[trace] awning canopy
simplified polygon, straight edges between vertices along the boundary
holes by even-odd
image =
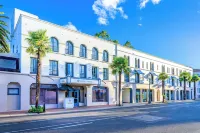
[[[59,89],[59,90],[64,91],[73,91],[78,90],[67,85],[62,85]]]
[[[170,77],[178,80],[178,78],[174,76],[172,76]]]
[[[40,84],[40,88],[42,89],[53,90],[58,89],[57,85],[55,84]],[[30,88],[35,89],[36,89],[36,83],[32,83],[30,87]]]
[[[134,70],[134,75],[135,73],[144,75],[144,73],[140,70]]]
[[[154,73],[156,72],[151,72],[153,71],[149,72],[146,76],[148,77],[149,75],[158,76]]]

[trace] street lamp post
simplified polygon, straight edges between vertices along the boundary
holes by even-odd
[[[150,82],[151,76],[151,75],[150,73],[148,77],[149,81],[149,97],[148,104],[151,104],[151,99],[150,96],[151,98],[150,89],[151,80]]]

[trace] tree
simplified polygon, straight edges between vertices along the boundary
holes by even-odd
[[[194,82],[194,100],[196,100],[196,82],[200,80],[199,76],[195,74],[194,76],[193,74],[191,81]]]
[[[46,34],[46,30],[37,30],[39,31],[30,32],[28,33],[28,37],[26,39],[29,45],[30,46],[26,49],[27,53],[31,54],[32,55],[36,55],[37,59],[37,67],[36,84],[36,100],[35,107],[38,108],[39,99],[40,95],[40,88],[41,80],[40,82],[41,76],[42,57],[45,57],[47,53],[51,52],[51,48],[49,44],[49,39],[47,35]]]
[[[119,44],[119,41],[117,40],[111,40],[113,43],[118,44]]]
[[[124,45],[126,47],[134,49],[132,48],[134,48],[131,44],[131,42],[127,41],[126,42]]]
[[[7,25],[7,24],[4,20],[4,19],[8,19],[8,17],[4,15],[5,13],[4,12],[0,12],[0,53],[8,53],[10,51],[9,46],[7,42],[9,39],[9,34],[10,34],[8,30],[6,29]],[[0,9],[1,8],[4,6],[0,5]]]
[[[107,40],[109,40],[110,37],[108,33],[106,33],[108,32],[104,30],[100,32],[95,34],[95,37],[101,38]]]
[[[162,90],[163,102],[164,104],[165,98],[165,80],[166,80],[170,77],[165,73],[160,73],[158,79],[162,81]]]
[[[184,83],[184,100],[186,100],[186,82],[191,80],[191,76],[189,72],[182,72],[179,77],[180,81],[183,81]]]
[[[116,75],[117,73],[119,77],[119,83],[118,81],[119,85],[119,92],[118,90],[119,94],[118,98],[119,102],[119,106],[121,106],[121,80],[122,72],[126,73],[124,74],[129,74],[130,70],[130,68],[128,66],[128,60],[127,58],[119,57],[115,57],[113,60],[112,65],[111,63],[110,67],[112,70],[112,74]]]

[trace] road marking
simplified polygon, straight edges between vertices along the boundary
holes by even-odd
[[[92,124],[92,122],[88,122],[90,123],[85,123],[73,125],[60,127],[50,129],[52,130],[61,129],[71,127],[73,127],[85,125]]]
[[[146,122],[151,123],[161,121],[165,119],[164,117],[161,117],[149,115],[139,115],[141,116],[137,116],[125,118],[125,119],[132,120],[137,120]]]

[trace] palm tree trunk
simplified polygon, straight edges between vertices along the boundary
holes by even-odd
[[[40,95],[40,88],[41,80],[40,82],[41,78],[41,58],[40,53],[36,54],[38,55],[37,62],[37,68],[36,83],[36,103],[35,104],[36,108],[38,108]]]
[[[194,100],[196,100],[196,82],[194,80]]]
[[[119,106],[121,106],[121,73],[119,73]]]
[[[186,100],[186,80],[184,76],[184,100]]]
[[[165,98],[165,85],[163,80],[162,83],[162,90],[163,102],[164,104]]]

